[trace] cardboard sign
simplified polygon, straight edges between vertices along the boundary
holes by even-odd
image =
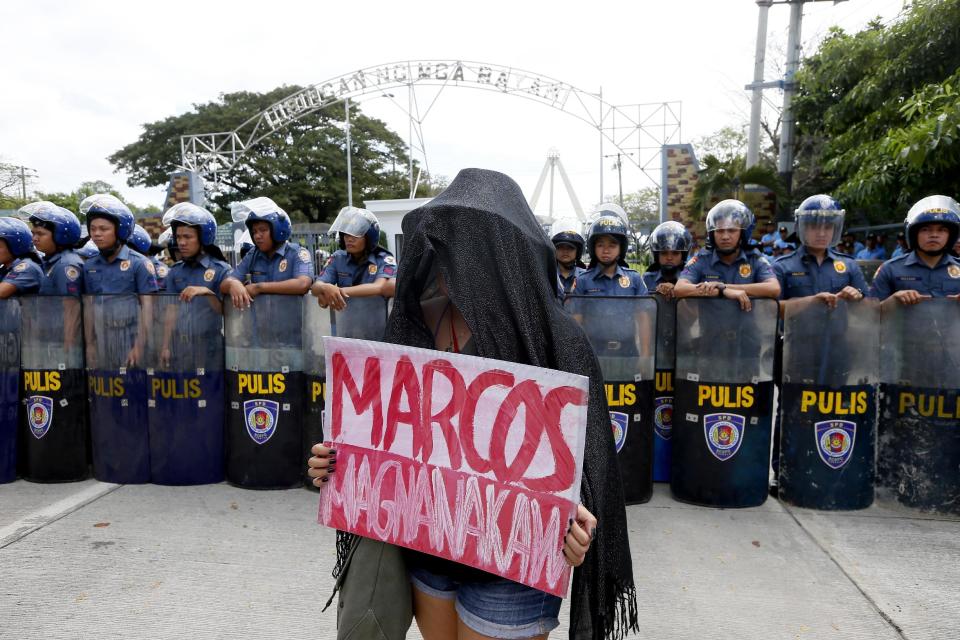
[[[579,503],[588,398],[587,377],[496,360],[367,341],[325,337],[327,388],[324,432],[337,451],[337,468],[321,491],[319,523],[452,560],[564,597],[568,591],[570,571],[562,553],[564,535]]]

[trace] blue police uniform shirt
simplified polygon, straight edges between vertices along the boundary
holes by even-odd
[[[65,250],[44,258],[42,268],[44,276],[39,293],[43,295],[78,296],[83,293],[83,281],[84,261],[80,255],[72,250]]]
[[[854,243],[854,248],[853,255],[856,256],[860,252],[865,249],[865,245],[861,242],[855,240]]]
[[[618,264],[612,276],[608,276],[603,273],[604,267],[598,264],[576,277],[570,294],[583,295],[614,296],[641,296],[647,294],[647,289],[640,274],[633,270],[622,266]]]
[[[762,236],[761,241],[762,244],[771,243],[769,246],[763,246],[763,252],[767,255],[772,255],[774,245],[779,238],[779,234],[775,231]]]
[[[960,294],[960,260],[946,253],[940,259],[935,267],[931,269],[917,256],[915,251],[910,251],[902,256],[888,260],[879,267],[876,273],[869,292],[870,297],[884,300],[898,290],[914,290],[921,294],[936,297],[944,297]]]
[[[837,293],[847,286],[851,286],[866,295],[867,286],[861,270],[853,259],[832,249],[827,249],[823,262],[818,264],[816,257],[808,253],[803,245],[795,253],[775,259],[773,267],[781,288],[781,300],[811,296],[822,292]]]
[[[302,276],[306,276],[313,280],[313,262],[309,251],[292,242],[285,242],[269,257],[254,246],[228,276],[238,280],[244,284],[251,284],[282,281]]]
[[[571,293],[571,290],[577,277],[586,272],[586,269],[575,265],[571,271],[569,276],[564,277],[558,267],[558,279],[560,283],[562,296],[564,296]]]
[[[704,249],[688,261],[677,278],[686,280],[693,284],[698,284],[702,282],[722,282],[726,284],[752,284],[766,281],[776,276],[768,260],[759,251],[752,249],[747,252],[740,250],[735,260],[729,265],[723,262],[715,251]]]
[[[16,289],[18,295],[30,294],[39,292],[44,278],[43,272],[38,264],[28,258],[17,258],[11,262],[9,268],[4,267],[0,273],[0,281],[13,285]]]
[[[895,258],[905,254],[905,251],[903,247],[899,243],[894,250],[891,255],[891,258]]]
[[[372,283],[381,278],[391,279],[396,277],[397,266],[394,256],[388,251],[379,247],[375,252],[367,254],[362,262],[357,262],[345,249],[338,249],[326,262],[319,276],[318,281],[343,287]]]
[[[230,264],[202,253],[197,260],[186,260],[177,262],[169,270],[167,277],[167,292],[172,293],[180,293],[188,287],[193,286],[206,287],[219,296],[221,283],[231,272]]]
[[[169,267],[156,256],[148,257],[154,265],[155,275],[159,291],[166,291],[167,287],[166,279],[169,272]]]
[[[675,280],[668,280],[663,277],[663,272],[659,269],[655,269],[651,270],[647,270],[643,275],[643,281],[648,291],[652,293],[655,292],[657,285],[663,282],[669,282],[675,284]]]
[[[782,250],[792,251],[796,249],[796,244],[789,242],[778,237],[775,241],[773,246]]]
[[[872,250],[865,248],[856,253],[856,259],[861,260],[882,260],[886,258],[886,254],[885,250],[882,246],[878,246]]]
[[[99,253],[86,261],[83,266],[84,292],[90,294],[155,293],[158,289],[155,276],[155,268],[149,259],[125,246],[120,248],[112,262],[108,261]]]

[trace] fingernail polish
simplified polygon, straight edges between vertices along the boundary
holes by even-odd
[[[329,478],[330,477],[323,477],[321,480],[322,483],[324,483],[328,482]]]
[[[334,473],[336,468],[334,467],[336,466],[331,466],[327,468],[327,473],[330,474]]]

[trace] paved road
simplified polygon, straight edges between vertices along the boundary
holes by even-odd
[[[21,481],[0,486],[0,635],[1,639],[144,638],[334,638],[334,608],[320,612],[332,585],[333,533],[314,524],[318,496],[309,490],[249,491],[222,484],[202,487],[120,486],[94,482],[42,486]],[[643,638],[710,639],[959,639],[960,630],[960,521],[924,516],[894,507],[876,506],[858,513],[830,513],[788,508],[773,500],[758,508],[738,510],[705,509],[673,502],[666,487],[659,484],[651,503],[627,508]],[[554,638],[565,638],[568,612],[565,606]],[[408,637],[421,638],[414,625]]]

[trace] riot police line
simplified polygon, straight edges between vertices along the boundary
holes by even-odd
[[[121,483],[199,484],[226,481],[249,488],[291,487],[300,484],[310,445],[321,440],[325,379],[322,335],[334,335],[379,340],[386,326],[387,302],[379,297],[353,299],[342,312],[321,309],[311,297],[264,295],[244,312],[209,295],[185,303],[172,295],[30,296],[0,301],[0,481],[23,478],[44,483],[87,478],[89,461],[98,480]],[[960,325],[956,321],[956,300],[932,300],[910,307],[883,307],[869,300],[828,306],[817,304],[787,308],[784,324],[785,345],[779,402],[781,412],[780,498],[789,503],[817,509],[858,509],[873,503],[875,489],[915,508],[958,512],[960,441]],[[641,504],[651,497],[653,480],[668,481],[677,500],[717,507],[756,506],[766,499],[774,412],[774,356],[778,303],[757,299],[748,313],[731,300],[691,298],[669,303],[660,297],[568,296],[564,304],[586,331],[604,371],[608,404],[628,502]]]

